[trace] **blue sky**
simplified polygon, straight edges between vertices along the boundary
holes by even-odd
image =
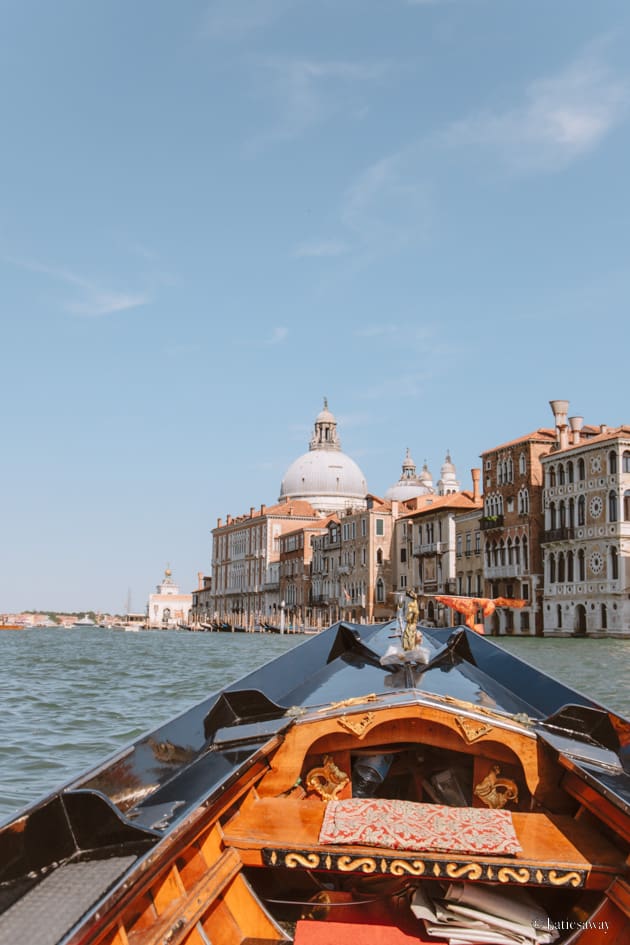
[[[465,485],[481,451],[550,422],[549,398],[566,398],[586,422],[628,423],[627,368],[629,276],[630,8],[625,0],[218,0],[108,2],[8,0],[0,4],[0,296],[3,399],[0,612],[29,608],[122,610],[130,592],[133,607],[141,610],[168,562],[184,589],[210,568],[210,531],[218,518],[276,500],[284,470],[304,450],[324,395],[338,418],[342,447],[361,465],[371,491],[381,495],[398,477],[407,446],[419,466],[426,458],[436,478],[448,447]]]

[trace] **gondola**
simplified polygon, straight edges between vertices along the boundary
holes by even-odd
[[[405,945],[431,943],[628,945],[630,933],[630,722],[525,663],[466,627],[423,631],[422,652],[401,650],[397,622],[366,626],[340,622],[208,698],[25,810],[0,828],[0,943],[12,945],[294,945]]]

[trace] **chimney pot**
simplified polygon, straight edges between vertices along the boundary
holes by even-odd
[[[471,474],[473,485],[473,500],[477,502],[480,498],[480,480],[481,470],[478,468],[471,468]]]

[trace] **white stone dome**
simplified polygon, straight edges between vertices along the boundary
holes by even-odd
[[[417,475],[415,463],[410,455],[409,449],[407,449],[405,458],[402,465],[402,471],[400,479],[385,492],[385,499],[392,501],[405,501],[412,498],[432,492],[432,484],[430,480],[430,474],[428,485],[423,477]]]
[[[324,408],[317,416],[309,450],[295,460],[289,467],[282,480],[279,501],[306,500],[319,511],[340,511],[349,506],[366,507],[367,484],[365,477],[356,462],[342,452],[336,429],[336,419],[324,401]]]

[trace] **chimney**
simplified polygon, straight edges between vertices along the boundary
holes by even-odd
[[[199,571],[197,576],[198,578],[198,588],[199,590],[203,589],[203,572]]]
[[[569,401],[563,400],[554,400],[549,402],[554,415],[557,434],[557,441],[560,449],[565,449],[569,446],[568,439],[567,414],[569,405]]]
[[[266,511],[266,505],[261,503],[260,510],[261,515],[264,515]]]
[[[222,518],[218,517],[220,518],[217,518],[217,528],[221,528],[222,526]]]
[[[608,425],[606,424],[600,424],[600,434],[607,434],[609,430]]]
[[[480,501],[480,480],[481,470],[478,468],[471,468],[471,474],[473,486],[473,501]]]
[[[254,507],[250,507],[250,510],[249,517],[252,518],[254,517]]]
[[[575,416],[568,419],[571,431],[571,439],[572,445],[578,445],[581,441],[581,430],[584,422],[583,417]]]
[[[226,520],[226,525],[230,525],[232,522],[232,516],[229,514],[228,513]]]

